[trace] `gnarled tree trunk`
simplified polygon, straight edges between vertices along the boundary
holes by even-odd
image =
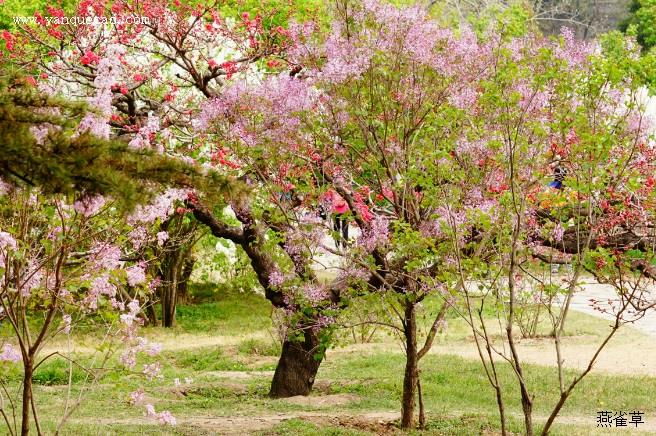
[[[321,363],[322,357],[315,358],[319,344],[319,340],[315,332],[310,328],[304,331],[303,341],[295,341],[288,339],[284,341],[281,355],[273,378],[269,395],[274,398],[282,398],[300,395],[306,396],[310,394],[317,373]]]

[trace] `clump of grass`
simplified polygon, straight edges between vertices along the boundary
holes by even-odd
[[[214,332],[219,331],[226,335],[239,334],[245,331],[252,331],[265,330],[271,328],[271,305],[264,297],[253,292],[242,292],[229,288],[220,287],[216,293],[209,288],[221,285],[191,284],[190,288],[195,292],[197,290],[205,295],[213,292],[212,302],[193,305],[178,305],[176,312],[176,324],[179,329],[188,332]]]
[[[242,363],[229,357],[220,347],[202,347],[196,349],[186,350],[183,352],[169,353],[165,353],[165,357],[171,361],[178,368],[192,369],[195,371],[240,371],[247,370],[247,367]]]
[[[252,339],[248,339],[239,343],[238,347],[238,351],[240,354],[260,356],[279,356],[281,352],[282,348],[280,343],[272,340]]]
[[[70,362],[64,359],[58,358],[51,358],[39,366],[37,370],[34,373],[33,378],[34,384],[49,385],[65,385],[69,383]],[[74,364],[72,370],[72,379],[73,383],[81,382],[87,377],[88,373],[78,366]]]

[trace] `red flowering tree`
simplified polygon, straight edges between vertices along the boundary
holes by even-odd
[[[4,33],[6,56],[38,74],[38,86],[43,92],[75,94],[85,97],[93,110],[83,120],[79,128],[102,138],[126,137],[132,150],[151,149],[176,155],[210,160],[207,150],[200,151],[189,131],[192,110],[202,100],[216,95],[225,81],[231,80],[236,73],[243,74],[262,59],[280,53],[285,44],[284,30],[273,23],[280,17],[243,14],[236,20],[222,16],[217,4],[204,6],[161,1],[143,2],[125,2],[83,1],[78,4],[74,17],[86,20],[84,25],[62,24],[67,14],[55,7],[48,7],[46,12],[35,12],[36,24],[24,26],[17,34]],[[164,296],[163,323],[168,327],[173,324],[178,280],[163,280],[158,293]],[[182,273],[176,265],[186,263],[184,258],[179,262],[164,262],[163,277],[178,277]],[[181,246],[174,249],[172,241],[167,244],[167,252],[175,256],[191,253]],[[269,59],[268,66],[275,67],[280,63],[274,59]]]

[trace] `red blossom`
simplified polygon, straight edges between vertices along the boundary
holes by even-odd
[[[54,7],[50,6],[46,6],[46,9],[51,16],[54,17],[59,18],[63,18],[65,17],[65,13],[62,9],[58,9]]]
[[[8,31],[4,29],[0,35],[0,38],[4,40],[7,50],[11,52],[14,50],[15,40],[14,36]]]
[[[194,192],[189,192],[187,195],[187,199],[193,204],[198,204],[199,200],[197,196]]]
[[[41,26],[45,26],[47,25],[47,21],[38,11],[34,13],[34,16],[36,19],[37,24]]]
[[[224,71],[226,73],[226,77],[227,79],[231,79],[232,75],[237,72],[237,62],[228,61],[223,63],[220,66]]]
[[[97,65],[100,60],[100,56],[96,55],[93,51],[89,50],[87,50],[81,58],[80,60],[83,65],[91,65],[89,64]]]
[[[63,37],[63,33],[55,28],[56,27],[51,27],[50,29],[49,27],[48,34],[49,34],[55,38],[58,39],[62,39]]]

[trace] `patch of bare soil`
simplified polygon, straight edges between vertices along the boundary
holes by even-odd
[[[281,399],[278,401],[283,401],[288,403],[310,407],[318,407],[337,406],[344,405],[359,398],[355,395],[349,394],[331,394],[327,395],[318,395],[304,396],[300,395],[292,397]]]
[[[223,435],[227,436],[246,435],[273,435],[272,428],[287,420],[300,419],[319,426],[330,426],[367,432],[371,434],[385,436],[406,434],[396,427],[400,416],[400,412],[391,412],[381,411],[358,414],[310,412],[300,411],[257,416],[179,416],[176,434],[191,435]],[[597,434],[601,435],[630,434],[656,435],[656,423],[647,421],[636,428],[594,428],[595,416],[562,416],[557,419],[557,423],[584,426],[595,431],[587,434],[588,430],[572,430],[572,435]],[[152,423],[154,427],[165,429],[147,418],[143,417],[122,419],[94,418],[94,424],[109,424],[140,425]],[[487,430],[482,433],[487,436],[500,434],[492,430]],[[534,416],[535,421],[542,422],[546,420],[546,416]],[[73,423],[84,423],[86,420],[72,419]],[[521,419],[520,415],[515,415],[515,419]]]
[[[372,412],[359,415],[337,414],[327,414],[308,412],[293,412],[272,415],[249,417],[240,416],[228,417],[186,417],[178,421],[180,425],[189,426],[218,435],[234,436],[232,435],[273,434],[266,431],[287,420],[294,419],[301,419],[319,425],[328,425],[365,431],[378,435],[393,435],[402,434],[395,426],[394,422],[398,420],[401,415],[397,412]]]
[[[219,378],[227,378],[232,379],[243,380],[255,378],[272,378],[274,374],[274,371],[207,371],[202,374]]]
[[[304,418],[304,419],[320,426],[327,425],[349,429],[368,432],[378,435],[399,435],[404,434],[396,426],[395,421],[399,420],[399,413],[385,412],[360,415],[343,415],[327,417],[328,416],[316,416]]]

